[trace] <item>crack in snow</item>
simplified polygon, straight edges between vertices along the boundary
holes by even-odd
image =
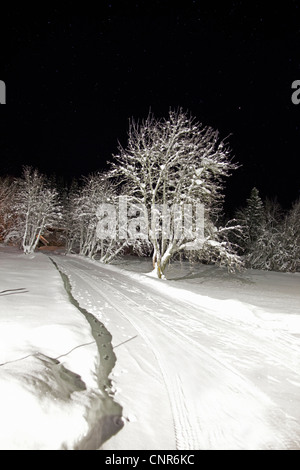
[[[109,375],[115,364],[116,360],[111,342],[111,335],[102,323],[97,320],[92,313],[81,307],[79,303],[72,293],[72,285],[68,276],[51,257],[49,257],[53,264],[60,274],[71,303],[83,314],[90,325],[92,334],[95,339],[91,344],[96,343],[99,352],[100,362],[98,369],[98,385],[102,396],[100,404],[100,409],[97,413],[100,415],[96,422],[94,422],[88,434],[83,438],[78,443],[75,449],[80,450],[85,450],[98,449],[107,440],[112,436],[120,431],[124,425],[124,421],[122,415],[122,408],[114,399],[114,394],[112,391],[111,383],[109,379]],[[102,336],[106,336],[105,343]],[[105,345],[105,351],[102,349]]]

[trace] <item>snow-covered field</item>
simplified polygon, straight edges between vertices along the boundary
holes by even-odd
[[[98,447],[104,438],[98,427],[103,423],[113,432],[112,428],[120,429],[120,425],[113,412],[113,408],[98,386],[99,368],[99,354],[89,323],[76,307],[70,303],[60,275],[46,255],[40,253],[25,256],[14,249],[0,247],[0,449],[81,449]]]
[[[13,249],[0,247],[0,448],[54,449],[97,448],[108,450],[160,449],[300,449],[300,275],[253,271],[232,275],[217,267],[174,263],[169,268],[166,282],[151,277],[151,263],[146,259],[127,258],[111,267],[75,256],[49,255],[72,285],[73,303],[65,290],[61,276],[46,254],[38,253],[33,256],[25,256]],[[97,330],[93,331],[83,312],[88,312],[94,316]],[[105,370],[111,379],[102,390],[98,380],[105,380]],[[99,343],[94,339],[97,335],[108,339]],[[103,367],[106,361],[113,369]],[[108,331],[101,333],[102,324]]]

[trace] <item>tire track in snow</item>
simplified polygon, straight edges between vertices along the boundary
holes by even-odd
[[[271,427],[279,429],[278,435],[273,435],[273,441],[278,443],[279,448],[299,448],[299,435],[300,431],[299,426],[292,417],[281,411],[275,404],[268,400],[266,395],[234,367],[212,350],[202,345],[179,328],[172,325],[173,318],[170,314],[167,318],[171,320],[169,321],[160,317],[149,308],[136,302],[121,290],[126,288],[123,286],[116,289],[103,278],[103,282],[112,290],[129,302],[152,317],[155,321],[164,324],[168,329],[168,333],[171,330],[175,338],[181,337],[188,344],[193,344],[195,348],[206,355],[234,375],[234,383],[245,396],[249,396],[250,402],[255,398],[262,403],[265,408],[270,408],[270,412],[268,418],[268,422]],[[245,342],[249,341],[249,334],[251,334],[251,341],[255,340],[256,348],[258,348],[263,355],[264,361],[266,357],[277,360],[277,367],[279,365],[286,370],[291,372],[299,377],[299,370],[296,366],[299,362],[299,351],[293,361],[287,363],[286,356],[286,352],[290,350],[288,342],[284,350],[284,343],[273,342],[268,339],[263,343],[260,337],[255,337],[256,327],[254,327],[254,331],[249,331],[245,330],[245,325],[234,325],[230,322],[221,320],[231,330],[233,326],[236,331],[236,338],[240,339],[238,334],[243,337]],[[176,312],[182,319],[186,319],[186,312],[184,316],[178,309],[178,304],[174,303],[171,308],[166,303],[165,307],[172,312]],[[214,442],[221,440],[217,433],[215,438],[208,445],[214,445]],[[199,429],[198,423],[194,425],[194,430]],[[206,323],[210,323],[209,316],[207,316]],[[186,305],[195,310],[194,305]],[[267,440],[264,447],[269,448]],[[216,333],[216,325],[214,324],[214,330]],[[271,428],[267,431],[272,434]],[[225,332],[221,330],[222,337]],[[222,439],[226,439],[225,435]]]
[[[247,396],[249,400],[249,410],[256,400],[261,401],[262,412],[270,406],[261,392],[250,384],[247,379],[228,363],[210,349],[202,345],[176,325],[176,327],[160,315],[154,314],[150,308],[137,302],[128,296],[128,280],[124,274],[120,273],[121,278],[127,279],[127,292],[125,283],[120,282],[118,288],[112,285],[115,281],[112,274],[99,266],[96,270],[85,263],[73,260],[69,261],[72,270],[97,292],[115,309],[132,324],[152,351],[158,362],[168,393],[172,409],[176,439],[176,445],[178,449],[216,448],[216,444],[222,442],[228,442],[228,437],[221,424],[222,418],[228,419],[230,424],[233,428],[233,435],[238,426],[232,415],[232,410],[224,410],[217,407],[216,413],[212,408],[213,402],[206,397],[202,398],[203,407],[209,412],[199,412],[199,420],[196,414],[186,407],[188,401],[186,395],[187,389],[183,387],[181,379],[174,369],[170,368],[171,362],[165,355],[164,347],[159,353],[159,342],[152,336],[148,337],[145,332],[146,326],[141,321],[141,312],[145,314],[149,322],[159,331],[164,333],[168,339],[175,342],[180,347],[189,349],[190,342],[199,355],[198,359],[200,363],[205,358],[212,362],[211,370],[227,369],[224,379],[225,384],[220,388],[220,392],[228,393],[228,389],[232,388],[231,380],[239,394],[243,394],[242,406],[247,406]],[[281,448],[288,448],[294,445],[288,433],[280,432],[272,436],[273,444],[277,442]],[[280,427],[283,417],[279,417],[273,408],[269,417],[270,427]],[[118,302],[113,301],[114,297],[118,299],[123,299],[127,310],[130,306],[130,315],[125,315]],[[271,430],[265,427],[258,414],[255,418],[262,429],[272,434]],[[232,441],[238,448],[243,448],[243,443],[237,435]],[[216,423],[213,427],[208,420],[209,413]],[[99,281],[106,286],[104,294],[99,287]],[[273,348],[268,347],[266,351],[274,357]],[[263,447],[268,448],[268,438],[264,442]],[[219,387],[214,378],[212,387]],[[244,334],[240,329],[235,327],[238,333]],[[174,308],[166,305],[167,309],[174,310]],[[176,307],[176,313],[183,317]],[[191,306],[187,304],[187,308],[196,308]],[[245,331],[245,342],[248,336]],[[281,354],[277,359],[282,359]],[[161,294],[157,293],[157,298]],[[217,321],[213,317],[213,322]],[[220,424],[216,421],[220,420]]]
[[[182,320],[182,324],[179,329],[175,329],[176,332],[195,344],[198,348],[200,343],[189,336],[184,334],[182,328],[187,325],[187,321],[190,320],[201,326],[202,331],[205,328],[207,332],[215,337],[217,325],[222,335],[222,339],[226,338],[230,346],[238,343],[242,348],[244,344],[248,350],[249,346],[249,334],[253,335],[251,340],[255,342],[255,346],[252,346],[256,355],[259,351],[264,359],[268,355],[271,360],[275,360],[286,369],[299,376],[299,351],[300,341],[295,345],[295,339],[285,333],[280,333],[280,337],[272,338],[259,337],[259,328],[248,323],[244,324],[242,319],[237,325],[235,318],[234,320],[223,317],[218,313],[211,309],[212,318],[208,315],[199,317],[199,309],[201,313],[201,305],[197,312],[198,316],[192,314],[186,310],[184,314],[180,311],[176,299],[172,307],[168,305],[165,297],[159,305],[169,310],[171,314],[172,322],[168,322],[168,319],[163,318],[157,313],[153,314],[153,311],[149,308],[136,302],[135,305],[150,314],[157,320],[164,323],[169,328],[174,329],[173,316],[174,311]],[[131,302],[135,302],[132,298],[128,296],[128,292],[124,293],[125,286],[119,286],[116,292]],[[213,354],[216,360],[222,363],[225,367],[230,367],[227,361],[223,361],[217,354]],[[197,306],[187,301],[186,306],[190,309],[197,310]],[[286,350],[293,352],[294,356],[289,356],[289,363],[286,359]],[[83,264],[73,259],[71,263],[76,263],[80,270]],[[102,275],[101,282],[106,282],[112,288],[110,280],[104,279]],[[120,276],[126,278],[125,273],[119,273]],[[154,293],[159,297],[160,291]],[[104,273],[107,278],[110,273]],[[210,356],[214,353],[210,349]],[[89,270],[94,271],[89,266]],[[106,270],[104,265],[103,270]],[[294,340],[293,344],[290,343]]]
[[[176,449],[193,449],[197,448],[197,440],[193,435],[193,431],[189,421],[188,416],[184,408],[184,401],[178,392],[178,390],[175,385],[173,377],[168,373],[167,369],[163,366],[163,362],[161,356],[156,348],[154,348],[151,340],[145,332],[132,318],[127,315],[108,296],[101,291],[101,295],[106,301],[109,304],[131,323],[136,330],[143,339],[153,354],[157,361],[157,363],[162,375],[170,402],[173,417],[174,431],[176,439]],[[91,285],[95,282],[83,275],[77,271],[77,275],[80,276],[87,281]],[[136,305],[131,303],[131,307],[136,307]],[[126,303],[130,305],[130,301]],[[114,290],[115,293],[119,291]]]
[[[105,300],[109,304],[131,323],[136,330],[143,339],[155,357],[163,378],[169,399],[173,417],[174,430],[176,441],[176,449],[192,450],[199,448],[199,437],[196,431],[197,428],[191,424],[189,415],[185,406],[185,399],[181,382],[177,375],[172,375],[163,364],[163,360],[157,349],[153,347],[153,342],[144,331],[131,316],[126,315],[112,299],[111,297],[101,291],[100,294]],[[99,284],[89,275],[83,274],[82,265],[79,269],[75,268],[74,273],[99,292]],[[130,298],[126,298],[128,305],[135,309],[134,314],[136,313],[136,307],[141,308],[134,302]],[[119,295],[119,291],[111,287],[104,279],[100,279],[105,283],[109,290]]]
[[[163,364],[165,357],[158,353],[159,349],[153,347],[153,336],[151,340],[146,336],[144,330],[138,327],[131,317],[125,316],[140,333],[154,353],[162,372],[172,407],[177,450],[189,450],[209,448],[218,448],[217,442],[226,442],[228,438],[226,430],[221,428],[222,416],[234,423],[229,425],[232,429],[232,434],[236,434],[234,445],[243,448],[243,442],[239,440],[235,427],[240,427],[229,410],[219,410],[221,423],[211,427],[205,412],[203,423],[199,423],[196,415],[186,408],[187,400],[182,386],[182,382],[176,372],[170,372],[170,361],[167,359],[165,368]],[[111,285],[111,281],[101,278],[101,280],[106,286],[106,294],[109,292],[123,298],[126,303],[134,308],[132,314],[136,316],[137,309],[146,313],[150,321],[157,327],[159,323],[163,325],[164,329],[172,340],[180,344],[182,351],[189,348],[190,343],[200,352],[199,361],[200,364],[204,357],[209,358],[213,365],[211,369],[217,370],[221,366],[223,370],[227,370],[225,375],[223,389],[225,395],[232,388],[233,392],[243,395],[242,401],[244,406],[249,405],[250,410],[257,400],[263,413],[265,409],[272,408],[272,404],[265,395],[234,368],[223,360],[212,351],[204,347],[195,340],[157,316],[146,305],[141,305],[116,288]],[[264,423],[257,412],[258,425],[270,434],[272,434],[269,424],[275,427],[281,424],[283,417],[272,410],[268,417],[269,425]],[[272,436],[273,441],[283,448],[287,448],[292,445],[289,436],[284,433],[279,436]],[[215,405],[209,399],[206,410]],[[268,438],[265,439],[264,448],[269,448]],[[112,304],[111,297],[106,297],[108,302]],[[114,306],[123,315],[122,311],[118,307]],[[207,438],[203,440],[203,431]],[[218,380],[214,386],[218,387]]]

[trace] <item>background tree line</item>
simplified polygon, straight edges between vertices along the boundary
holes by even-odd
[[[300,271],[300,201],[295,202],[290,210],[284,212],[276,202],[267,200],[263,202],[257,189],[253,189],[245,206],[236,211],[234,220],[226,221],[223,211],[224,187],[225,181],[238,166],[232,160],[231,151],[226,141],[220,138],[218,131],[197,122],[187,112],[171,110],[166,119],[157,119],[151,114],[142,122],[131,121],[126,149],[120,146],[107,171],[90,175],[72,183],[68,188],[58,188],[57,184],[36,169],[25,167],[21,178],[0,178],[0,242],[17,245],[27,254],[34,252],[42,238],[56,232],[57,242],[64,246],[67,253],[74,252],[107,263],[125,253],[134,253],[141,256],[152,256],[153,267],[158,277],[163,277],[167,265],[172,259],[181,257],[225,266],[231,271],[245,267],[282,271]],[[186,204],[196,205],[200,203],[204,206],[204,239],[201,245],[192,242],[185,233],[175,237],[179,211],[164,213],[166,207],[182,208]],[[126,233],[126,237],[98,237],[97,225],[101,219],[105,222],[106,213],[99,213],[99,207],[109,203],[118,206],[125,195],[130,203],[126,225],[123,217],[117,217],[118,233]],[[162,207],[155,227],[150,223],[153,207]],[[165,237],[162,226],[166,216],[169,227],[169,237]],[[147,223],[147,238],[140,236],[142,223]],[[195,214],[190,214],[191,228],[195,222]],[[140,217],[142,209],[144,218]]]

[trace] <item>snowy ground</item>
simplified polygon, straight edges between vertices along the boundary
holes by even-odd
[[[94,315],[110,331],[116,363],[110,375],[112,382],[108,395],[123,409],[123,428],[111,411],[116,409],[97,387],[99,356],[89,324],[76,306],[70,303],[59,274],[47,256],[39,253],[30,259],[3,247],[0,252],[0,290],[25,289],[0,295],[0,364],[0,448],[97,448],[99,428],[95,423],[100,420],[102,428],[115,423],[115,434],[99,447],[112,450],[131,449],[300,449],[300,443],[300,275],[252,271],[233,276],[218,268],[176,263],[170,266],[166,281],[158,281],[145,273],[152,268],[148,261],[128,258],[115,266],[106,266],[74,256],[49,255],[70,280],[73,295],[82,308]],[[68,380],[58,380],[58,371],[63,366],[68,372]]]
[[[0,449],[77,449],[92,448],[102,443],[103,435],[99,430],[99,423],[106,423],[106,428],[113,428],[115,416],[111,412],[111,405],[98,387],[99,367],[99,356],[97,347],[89,324],[76,307],[71,304],[64,288],[60,275],[51,262],[44,254],[38,253],[33,256],[26,256],[13,249],[0,247]],[[97,430],[96,440],[93,431]]]

